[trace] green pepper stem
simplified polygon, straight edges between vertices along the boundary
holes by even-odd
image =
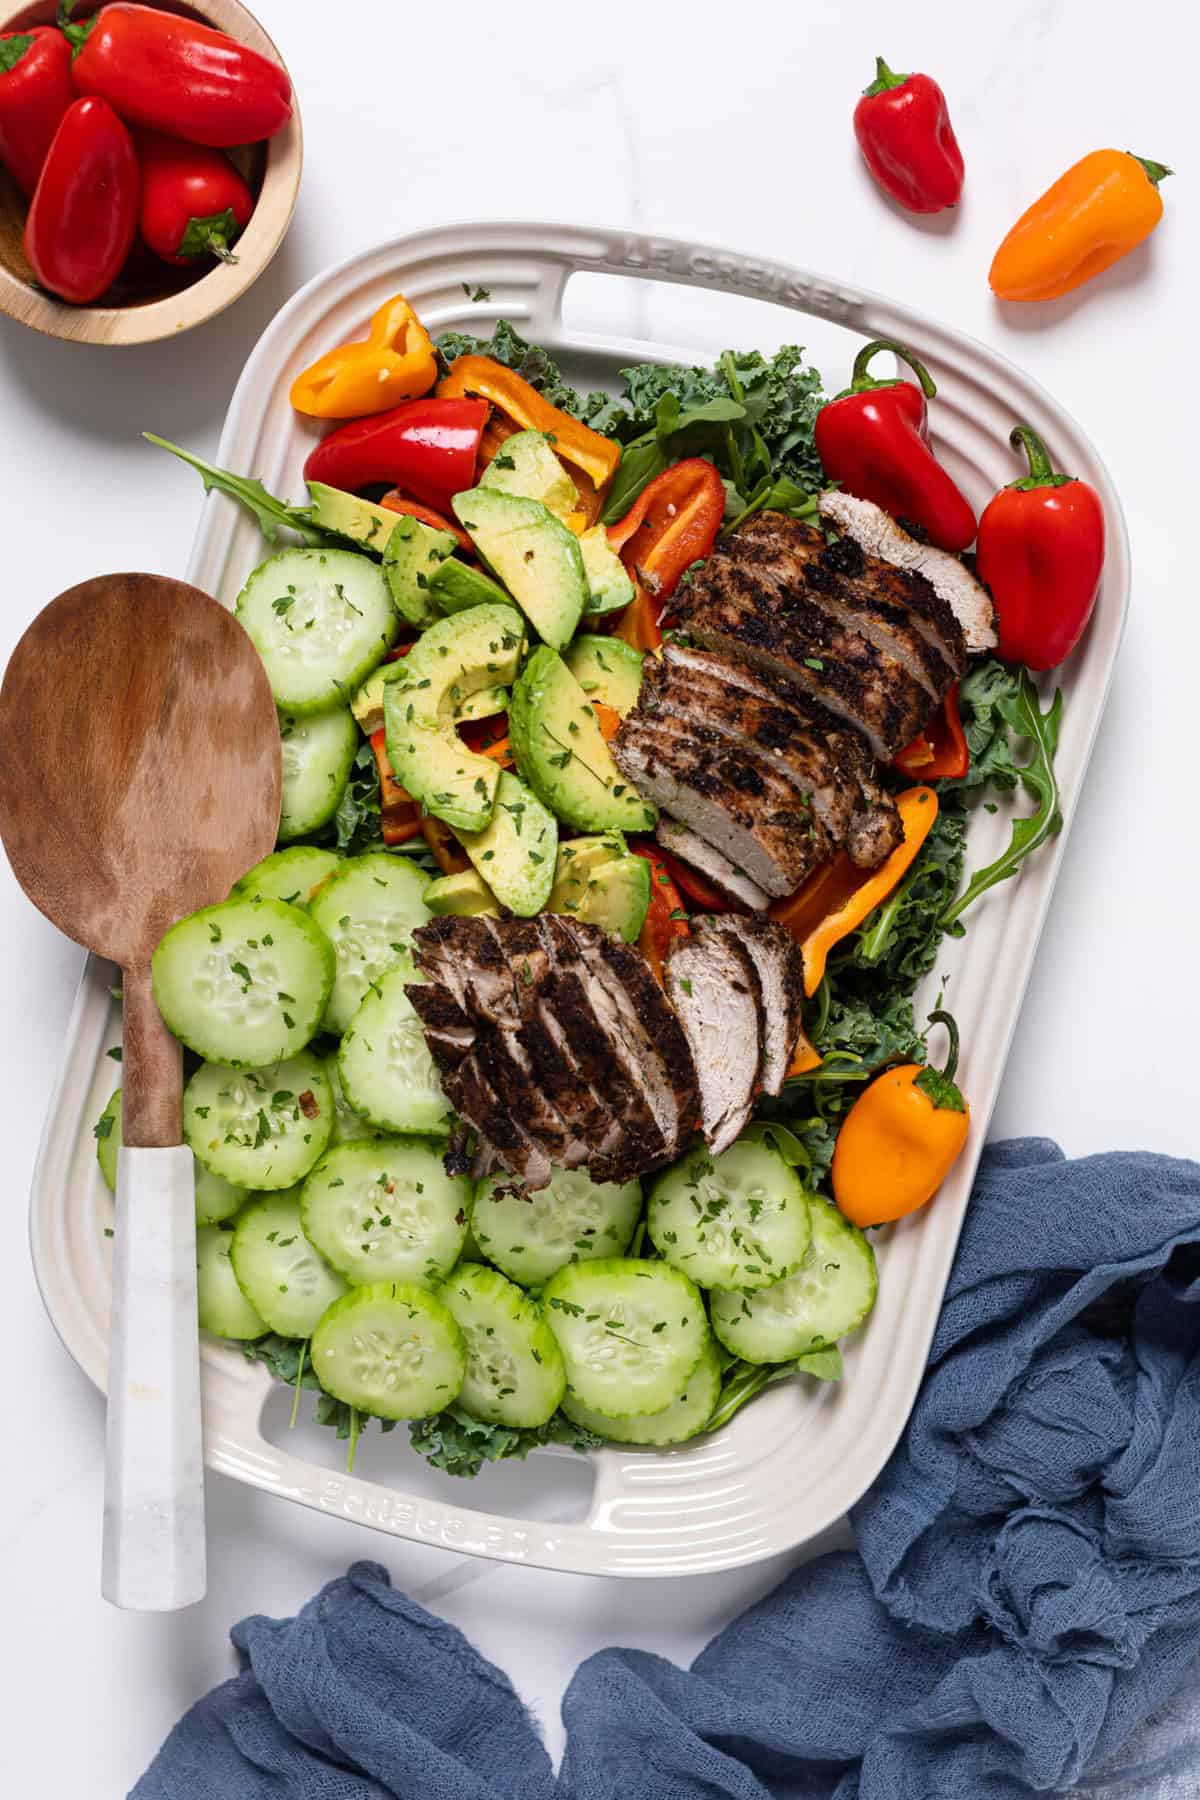
[[[1066,484],[1074,478],[1055,470],[1048,451],[1039,436],[1027,425],[1019,424],[1010,432],[1010,443],[1014,449],[1023,449],[1029,462],[1029,473],[1009,485],[1023,492],[1042,487],[1058,487]]]
[[[946,1062],[941,1072],[947,1082],[953,1082],[957,1067],[959,1055],[959,1030],[953,1015],[943,1009],[936,1009],[927,1016],[929,1024],[942,1023],[947,1030],[950,1039],[949,1050]]]
[[[1139,163],[1152,184],[1157,187],[1163,179],[1175,173],[1172,169],[1158,162],[1140,157],[1135,153],[1129,152],[1135,161]]]
[[[909,74],[898,74],[892,71],[881,56],[876,56],[876,75],[874,80],[864,91],[866,96],[871,97],[894,89],[904,84],[909,78]]]
[[[851,374],[851,392],[863,392],[875,387],[895,385],[895,378],[884,382],[870,375],[869,363],[878,352],[886,350],[894,354],[913,371],[926,398],[931,400],[936,394],[936,386],[927,369],[906,346],[892,339],[881,338],[864,345],[856,357]]]

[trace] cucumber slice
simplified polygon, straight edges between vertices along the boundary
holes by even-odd
[[[102,1177],[110,1191],[115,1193],[116,1186],[118,1153],[122,1141],[121,1090],[119,1086],[113,1093],[93,1128],[97,1161]]]
[[[188,1083],[184,1095],[184,1138],[206,1168],[235,1185],[252,1189],[275,1191],[293,1186],[311,1170],[326,1148],[333,1124],[333,1095],[320,1060],[308,1051],[263,1070],[237,1072],[213,1063],[203,1063]]]
[[[640,1182],[598,1184],[583,1170],[553,1169],[549,1187],[528,1193],[515,1187],[505,1174],[487,1178],[477,1186],[472,1216],[472,1230],[485,1257],[511,1278],[526,1286],[540,1286],[568,1263],[622,1255],[632,1239],[643,1204]]]
[[[349,1105],[342,1087],[336,1054],[332,1054],[325,1059],[323,1065],[333,1093],[334,1109],[334,1121],[330,1141],[330,1146],[342,1143],[374,1139],[382,1135]]]
[[[483,1421],[513,1427],[534,1428],[547,1422],[558,1408],[565,1390],[565,1372],[561,1352],[537,1305],[521,1289],[494,1270],[469,1262],[460,1266],[437,1293],[456,1320],[466,1342],[467,1366],[458,1401],[472,1416]]]
[[[236,602],[236,613],[262,658],[278,707],[294,714],[316,713],[343,702],[382,658],[397,635],[400,621],[380,567],[368,557],[346,551],[294,548],[270,558],[252,573]]]
[[[337,1058],[343,1089],[351,1104],[370,1124],[395,1133],[415,1132],[448,1135],[453,1116],[419,1020],[405,992],[406,983],[416,978],[411,964],[402,964],[382,976],[366,995],[343,1038]]]
[[[273,852],[254,867],[234,885],[233,893],[271,898],[306,908],[320,887],[341,865],[341,857],[333,851],[310,845],[298,845]]]
[[[299,1052],[318,1029],[333,987],[335,962],[332,945],[306,912],[277,900],[235,897],[182,918],[160,941],[152,956],[154,998],[170,1031],[204,1058],[233,1068],[264,1067]]]
[[[312,902],[311,915],[332,942],[336,958],[336,973],[325,1016],[325,1027],[339,1036],[346,1030],[370,987],[388,970],[411,957],[411,931],[432,917],[422,897],[431,877],[403,857],[374,852],[347,860]]]
[[[196,1234],[198,1321],[201,1328],[217,1336],[244,1341],[259,1338],[267,1332],[268,1326],[242,1292],[234,1273],[231,1257],[233,1232],[222,1224],[200,1227]]]
[[[796,1173],[770,1145],[746,1137],[714,1159],[702,1145],[656,1179],[648,1198],[647,1223],[650,1238],[663,1257],[705,1288],[763,1288],[797,1271],[811,1241],[808,1199]]]
[[[310,1349],[312,1365],[325,1390],[359,1410],[390,1419],[420,1418],[450,1405],[460,1389],[466,1369],[466,1350],[460,1329],[446,1306],[427,1289],[401,1282],[380,1282],[351,1291],[329,1307],[313,1332]]]
[[[611,1418],[659,1412],[683,1393],[710,1339],[702,1297],[688,1277],[663,1262],[635,1259],[612,1258],[564,1266],[549,1282],[541,1295],[546,1318],[563,1354],[569,1388],[584,1405]]]
[[[329,1151],[305,1181],[301,1196],[301,1214],[305,1236],[352,1285],[391,1280],[437,1285],[453,1269],[465,1241],[470,1185],[465,1177],[451,1177],[445,1172],[440,1148],[416,1138],[343,1144]]]
[[[287,1337],[309,1338],[327,1307],[347,1291],[346,1284],[305,1238],[302,1231],[298,1188],[257,1198],[240,1213],[232,1237],[232,1263],[238,1286],[271,1330]]]
[[[711,1296],[712,1329],[722,1344],[736,1356],[755,1364],[789,1361],[812,1350],[831,1345],[862,1324],[874,1305],[878,1283],[873,1248],[863,1233],[849,1223],[833,1205],[815,1198],[810,1203],[812,1242],[798,1273],[749,1294],[717,1289]]]
[[[340,707],[309,717],[281,713],[282,798],[278,837],[282,843],[320,829],[337,810],[359,745],[358,727],[348,708]]]
[[[666,1446],[681,1443],[704,1431],[715,1409],[720,1393],[721,1371],[717,1353],[711,1344],[706,1346],[696,1367],[688,1378],[685,1391],[658,1413],[608,1417],[585,1406],[569,1391],[564,1397],[561,1410],[576,1424],[596,1435],[615,1442],[639,1445]]]
[[[197,1226],[217,1224],[235,1215],[250,1197],[245,1188],[235,1186],[214,1174],[193,1156],[195,1184],[195,1216]],[[121,1110],[121,1088],[114,1091],[95,1129],[98,1161],[103,1179],[110,1190],[115,1192],[117,1173],[117,1155],[122,1137]],[[98,1128],[110,1121],[104,1131]]]

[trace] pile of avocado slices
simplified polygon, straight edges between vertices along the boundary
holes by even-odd
[[[310,484],[313,523],[380,558],[396,608],[422,634],[405,657],[377,668],[351,699],[353,714],[368,737],[382,729],[396,779],[423,808],[453,829],[472,867],[431,882],[424,895],[430,910],[439,914],[531,916],[545,909],[574,916],[633,941],[638,936],[650,899],[650,865],[627,848],[624,832],[653,830],[657,812],[621,774],[608,748],[592,703],[598,700],[624,716],[637,701],[642,655],[619,639],[578,631],[587,619],[629,604],[634,588],[602,525],[581,531],[576,488],[545,434],[526,430],[507,439],[475,488],[454,497],[453,508],[483,567],[461,560],[455,534],[319,483]],[[465,745],[457,726],[506,712],[516,774]],[[560,824],[583,835],[560,841]]]

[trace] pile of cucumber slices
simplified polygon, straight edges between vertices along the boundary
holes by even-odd
[[[625,643],[587,632],[588,616],[628,604],[630,581],[604,538],[565,523],[575,490],[541,433],[519,433],[454,509],[483,566],[461,561],[457,536],[334,490],[313,490],[313,519],[329,544],[283,550],[253,572],[236,607],[267,668],[279,711],[284,766],[280,848],[240,880],[226,900],[179,921],[153,956],[154,996],[166,1022],[190,1053],[183,1132],[195,1156],[200,1325],[217,1336],[249,1344],[271,1333],[301,1343],[323,1388],[352,1409],[387,1420],[428,1418],[453,1404],[487,1425],[539,1429],[560,1413],[584,1431],[623,1443],[673,1445],[705,1430],[731,1365],[784,1365],[830,1347],[864,1320],[875,1299],[875,1262],[868,1240],[803,1183],[763,1124],[716,1159],[701,1145],[647,1183],[595,1184],[584,1171],[558,1171],[542,1193],[447,1172],[443,1156],[454,1120],[405,986],[416,980],[411,934],[437,913],[567,911],[634,942],[650,901],[650,864],[628,850],[623,832],[653,829],[655,812],[617,770],[592,702],[626,713],[637,699],[641,657]],[[384,730],[390,767],[411,798],[452,831],[471,867],[438,879],[404,848],[344,856],[320,841],[337,809],[361,740]],[[517,772],[467,747],[458,725],[506,713]],[[121,1133],[119,1089],[95,1128],[100,1166],[111,1187]],[[405,621],[420,634],[402,659],[384,662]]]

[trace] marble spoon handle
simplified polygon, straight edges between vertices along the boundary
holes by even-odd
[[[193,1156],[187,1147],[147,1148],[121,1146],[118,1161],[106,1445],[102,1575],[103,1596],[118,1607],[142,1611],[174,1610],[198,1601],[205,1592],[206,1568],[197,1314]]]

